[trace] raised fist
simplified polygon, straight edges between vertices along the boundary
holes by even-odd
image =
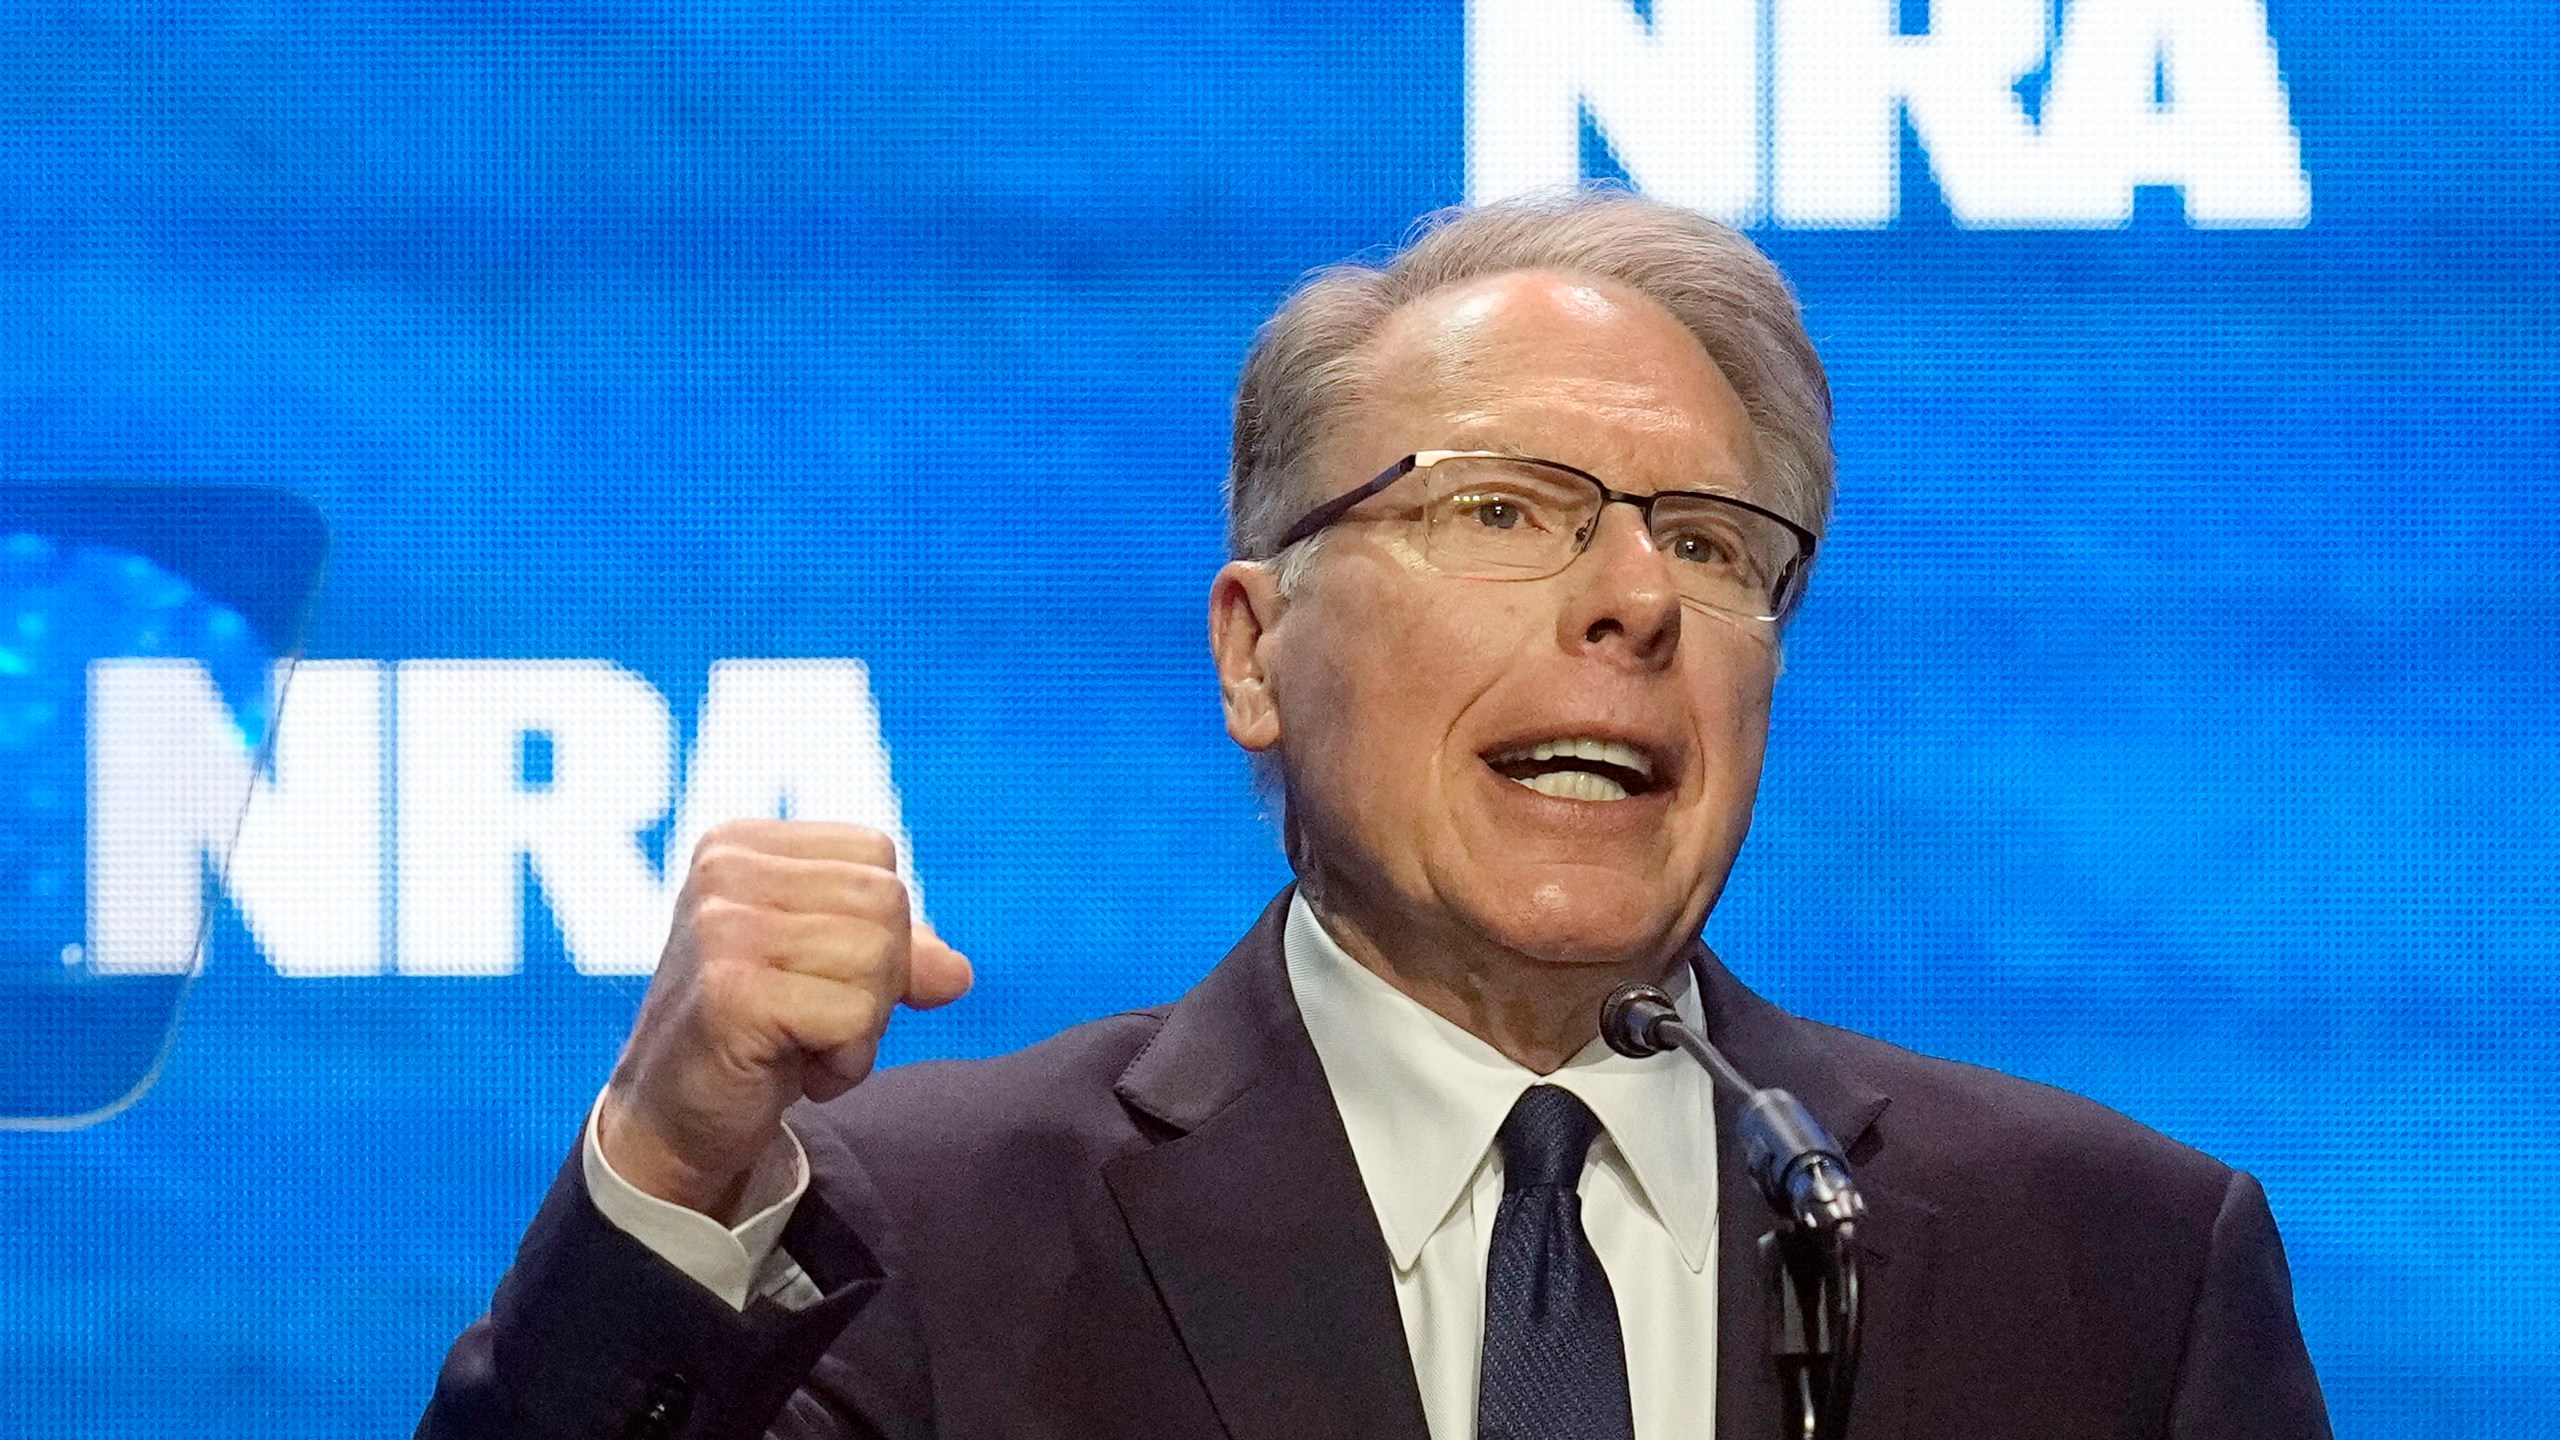
[[[784,1108],[800,1097],[831,1100],[870,1073],[882,1034],[896,1005],[931,1007],[958,998],[972,983],[969,962],[912,917],[890,838],[865,828],[817,822],[748,819],[719,826],[705,836],[692,857],[661,963],[615,1070],[598,1119],[598,1139],[615,1171],[645,1192],[722,1219],[735,1206],[752,1167],[776,1134]]]

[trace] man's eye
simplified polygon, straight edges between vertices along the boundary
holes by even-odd
[[[1683,562],[1723,568],[1739,565],[1744,559],[1743,550],[1734,537],[1712,533],[1690,532],[1675,537],[1667,548],[1672,557]]]
[[[1485,529],[1510,530],[1520,525],[1525,517],[1525,510],[1515,500],[1497,496],[1479,496],[1465,498],[1461,503],[1462,512]]]

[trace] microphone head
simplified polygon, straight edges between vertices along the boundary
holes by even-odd
[[[1599,1031],[1614,1052],[1640,1059],[1671,1048],[1671,1043],[1660,1036],[1657,1027],[1660,1020],[1678,1014],[1668,995],[1658,987],[1645,984],[1628,984],[1611,993],[1601,1006]]]

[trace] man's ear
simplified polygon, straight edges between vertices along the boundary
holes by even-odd
[[[1222,706],[1229,735],[1240,747],[1253,752],[1267,751],[1281,739],[1280,718],[1273,697],[1269,666],[1271,633],[1288,603],[1280,593],[1276,573],[1269,565],[1247,561],[1230,561],[1215,575],[1209,599],[1209,640],[1221,690]]]

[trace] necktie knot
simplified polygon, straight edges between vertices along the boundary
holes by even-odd
[[[1558,1187],[1569,1191],[1576,1188],[1590,1146],[1601,1130],[1601,1123],[1584,1103],[1562,1087],[1538,1084],[1523,1092],[1496,1135],[1504,1159],[1506,1196],[1536,1185]]]

